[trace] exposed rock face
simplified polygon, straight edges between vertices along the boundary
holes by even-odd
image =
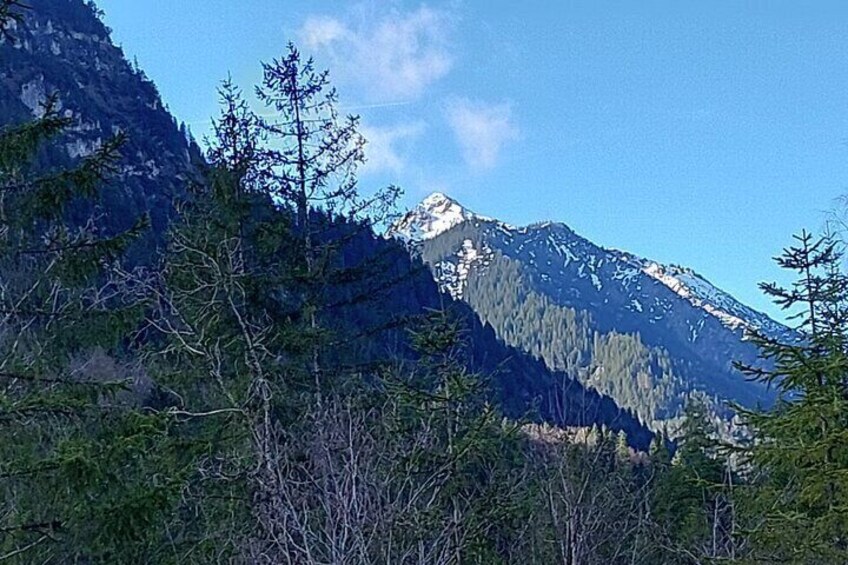
[[[150,213],[154,228],[150,234],[162,233],[172,209],[172,198],[183,193],[201,157],[200,151],[164,107],[155,86],[142,72],[128,63],[121,49],[112,43],[109,30],[100,20],[93,4],[79,0],[31,0],[23,23],[14,27],[14,41],[0,39],[0,124],[18,123],[39,115],[48,96],[54,93],[58,98],[59,109],[73,120],[73,126],[43,158],[43,167],[64,166],[91,153],[104,141],[118,132],[126,132],[130,138],[121,151],[124,157],[120,172],[104,191],[104,204],[110,211],[105,223],[110,230],[117,231],[131,226],[142,212]]]

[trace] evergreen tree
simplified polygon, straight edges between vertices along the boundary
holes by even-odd
[[[264,151],[275,202],[294,211],[295,231],[301,241],[302,262],[296,266],[302,281],[303,309],[309,324],[308,332],[313,345],[309,366],[317,387],[321,389],[322,374],[332,373],[329,367],[321,367],[322,344],[327,344],[327,305],[334,301],[328,297],[328,290],[343,292],[339,287],[352,279],[361,280],[364,270],[373,272],[374,266],[346,265],[341,260],[341,248],[352,238],[351,228],[368,230],[389,218],[400,192],[395,186],[366,195],[359,190],[356,171],[364,161],[365,140],[358,131],[359,116],[340,117],[337,108],[338,94],[330,85],[328,71],[315,71],[313,59],[303,60],[294,45],[289,44],[286,56],[265,65],[262,84],[257,89],[257,95],[276,115],[262,123],[270,142]],[[345,220],[350,228],[340,231],[326,224],[335,220]]]
[[[654,475],[651,506],[659,526],[655,540],[656,546],[668,553],[664,558],[668,563],[691,563],[740,557],[741,551],[737,544],[735,509],[731,500],[733,482],[729,464],[718,447],[718,433],[702,400],[694,398],[687,406],[674,457],[669,465],[667,451],[657,446],[652,461]]]
[[[175,471],[187,481],[182,514],[193,518],[187,521],[178,516],[167,528],[188,541],[179,553],[276,562],[284,558],[274,541],[280,537],[282,525],[277,516],[281,478],[277,469],[283,448],[281,429],[293,422],[292,406],[310,385],[302,363],[308,337],[301,334],[299,298],[292,290],[291,264],[296,264],[300,241],[293,235],[291,214],[273,202],[260,154],[261,130],[236,86],[226,80],[220,91],[222,110],[214,125],[215,137],[208,141],[210,164],[205,183],[198,185],[180,208],[180,219],[170,229],[161,263],[153,272],[142,269],[124,275],[128,285],[152,305],[141,333],[147,336],[146,359],[158,385],[161,411],[183,422],[178,435],[186,450]]]
[[[390,434],[398,434],[411,446],[399,463],[401,472],[397,478],[420,475],[431,483],[430,503],[419,502],[416,520],[427,519],[432,525],[416,543],[425,542],[434,562],[469,563],[494,563],[503,560],[502,547],[511,543],[516,522],[522,514],[519,486],[520,455],[517,426],[507,422],[487,400],[487,381],[480,375],[468,372],[463,356],[467,350],[467,334],[463,324],[446,311],[434,311],[418,323],[411,336],[413,349],[421,356],[408,373],[403,370],[404,364],[383,380],[387,388],[390,408],[386,416]],[[396,525],[398,539],[409,538],[408,525],[401,522]]]
[[[344,194],[324,193],[323,210],[312,200],[345,165],[327,165],[344,146],[326,140],[321,156],[309,157],[318,135],[335,136],[329,121],[317,133],[314,100],[289,110],[313,117],[291,124],[296,149],[287,154],[285,142],[279,146],[265,139],[282,130],[261,121],[247,106],[238,88],[227,79],[220,90],[222,110],[209,143],[207,178],[180,207],[180,220],[173,224],[161,264],[156,270],[125,273],[126,284],[154,304],[141,333],[149,337],[146,357],[158,383],[164,413],[181,420],[182,441],[189,447],[177,473],[186,477],[192,495],[184,497],[185,513],[194,517],[192,521],[176,520],[167,529],[203,542],[185,547],[187,552],[220,552],[246,560],[281,562],[290,549],[286,535],[287,462],[302,446],[300,435],[309,436],[310,415],[328,391],[320,386],[320,374],[332,374],[339,388],[375,374],[345,347],[331,347],[330,335],[344,327],[344,289],[353,287],[362,294],[377,286],[375,274],[350,257],[355,237],[368,226],[333,215],[339,202],[358,203],[353,172],[346,173]],[[294,98],[316,96],[326,84],[299,68],[297,52],[292,49],[286,72],[296,72],[292,89],[273,83]],[[320,108],[333,118],[332,97]],[[331,440],[320,432],[315,441],[323,445]],[[352,129],[338,135],[352,139],[358,134]],[[285,186],[302,190],[293,194],[281,189]],[[296,163],[284,161],[290,155],[298,155]],[[220,536],[229,541],[220,548]],[[343,283],[330,278],[343,275]]]
[[[621,430],[616,436],[616,455],[619,461],[626,463],[630,461],[630,448],[627,439],[627,435],[625,431]]]
[[[669,439],[666,430],[661,430],[652,440],[649,447],[649,454],[651,465],[656,469],[660,471],[665,470],[671,463],[672,458],[669,446]]]
[[[123,138],[109,140],[74,168],[46,172],[33,163],[39,150],[62,134],[71,121],[59,114],[54,99],[50,98],[36,121],[2,128],[0,136],[0,398],[0,557],[23,562],[40,562],[51,559],[65,562],[145,559],[153,543],[150,526],[166,511],[174,485],[148,473],[159,454],[151,448],[167,431],[167,421],[142,411],[146,382],[127,357],[125,337],[140,318],[136,305],[126,306],[110,275],[117,260],[146,224],[142,217],[134,229],[109,238],[101,236],[96,215],[81,223],[70,221],[73,211],[94,202],[100,184],[115,171]]]
[[[757,336],[764,358],[773,363],[771,370],[744,367],[747,373],[777,388],[781,398],[773,410],[740,412],[754,433],[754,441],[742,452],[756,479],[747,502],[754,538],[764,559],[802,563],[832,563],[848,561],[848,395],[848,278],[841,270],[841,254],[836,242],[828,237],[817,239],[805,232],[777,260],[781,267],[795,272],[799,278],[788,288],[764,283],[763,288],[782,308],[795,312],[801,337],[797,342],[783,343]]]

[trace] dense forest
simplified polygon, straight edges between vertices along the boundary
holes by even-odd
[[[602,396],[560,374],[562,387],[576,386],[584,400],[563,392],[547,405],[536,378],[554,378],[537,363],[518,354],[497,358],[493,324],[567,373],[598,363],[615,368],[626,351],[628,362],[606,386],[623,388],[638,413],[654,413],[655,399],[641,395],[646,364],[661,368],[668,378],[651,389],[675,396],[675,372],[666,356],[645,349],[638,336],[590,333],[582,316],[534,297],[532,310],[495,312],[482,322],[438,292],[424,265],[375,232],[396,214],[399,189],[363,190],[356,179],[366,145],[356,116],[341,116],[329,76],[291,46],[265,66],[256,91],[265,111],[255,114],[237,85],[225,80],[218,93],[222,109],[194,174],[163,179],[174,209],[117,223],[103,188],[121,182],[122,153],[143,130],[116,133],[85,156],[59,164],[45,157],[75,122],[49,94],[35,116],[2,124],[0,140],[0,563],[568,563],[845,563],[848,558],[848,288],[838,237],[801,234],[778,260],[799,279],[792,287],[763,286],[780,305],[797,311],[802,340],[785,343],[763,336],[755,338],[768,364],[740,368],[779,391],[780,401],[767,411],[735,407],[749,434],[745,441],[723,443],[699,397],[674,398],[686,407],[676,441],[648,431]],[[0,0],[0,33],[11,43],[27,24],[30,10],[15,0]],[[522,317],[548,316],[552,334],[531,336],[521,331]],[[506,260],[495,265],[502,280],[518,276]],[[502,378],[508,365],[528,382]]]
[[[590,313],[559,305],[546,296],[534,291],[525,281],[519,264],[505,255],[495,254],[486,266],[485,276],[470,275],[464,294],[466,300],[485,322],[492,325],[503,340],[546,361],[549,366],[573,376],[615,398],[621,405],[634,411],[646,422],[667,422],[683,410],[688,394],[681,385],[667,351],[646,345],[637,334],[598,331],[592,322]],[[438,247],[430,244],[425,259],[435,263],[440,255]],[[467,236],[461,226],[450,232],[451,239],[460,240]],[[449,245],[450,240],[439,240],[438,245]],[[510,293],[505,298],[503,289]]]

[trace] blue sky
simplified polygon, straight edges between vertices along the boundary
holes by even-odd
[[[406,190],[404,205],[410,206],[433,190],[445,191],[475,211],[519,225],[544,220],[562,221],[593,241],[663,261],[687,265],[754,307],[778,315],[756,287],[757,281],[784,279],[771,260],[800,228],[819,229],[835,198],[848,191],[848,2],[737,0],[642,2],[593,0],[560,2],[484,0],[407,1],[241,0],[98,0],[116,39],[156,83],[174,114],[202,137],[216,108],[215,85],[230,72],[237,83],[249,90],[261,75],[259,62],[281,55],[289,39],[330,69],[344,108],[361,115],[371,158],[360,178],[364,187],[396,182]]]

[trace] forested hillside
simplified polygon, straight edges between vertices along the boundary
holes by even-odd
[[[711,414],[728,433],[734,433],[728,401],[748,407],[771,405],[775,394],[762,384],[748,381],[734,366],[734,362],[757,363],[757,349],[750,336],[758,330],[775,339],[794,340],[792,331],[716,292],[696,294],[678,279],[673,278],[656,263],[600,248],[560,224],[541,224],[519,229],[470,212],[446,196],[438,194],[427,199],[393,228],[431,267],[443,290],[466,302],[507,343],[544,361],[551,370],[561,371],[604,394],[635,413],[655,430],[676,430],[688,401],[695,397],[709,405]],[[688,276],[711,290],[705,281]]]
[[[398,188],[361,187],[357,174],[367,147],[357,115],[343,116],[330,76],[291,44],[262,68],[257,111],[232,80],[220,83],[214,133],[202,154],[163,108],[153,85],[113,47],[94,3],[77,0],[0,1],[0,562],[9,563],[571,564],[836,563],[848,562],[848,394],[848,289],[838,238],[801,235],[778,261],[799,278],[792,288],[764,287],[779,303],[802,310],[798,335],[751,327],[747,344],[761,353],[734,360],[717,351],[696,361],[710,367],[737,367],[761,387],[770,384],[779,398],[772,409],[735,407],[747,434],[731,444],[720,441],[709,396],[737,388],[727,374],[690,394],[676,348],[655,343],[656,334],[613,330],[599,303],[584,311],[552,297],[515,256],[495,252],[464,213],[425,254],[440,280],[402,244],[376,232],[397,214]],[[673,442],[662,432],[655,435],[601,390],[622,398],[636,411],[659,421],[673,414],[682,423]],[[517,239],[513,229],[491,222],[488,227]]]
[[[172,212],[172,199],[180,195],[195,172],[195,165],[201,158],[200,150],[187,131],[168,111],[155,85],[140,68],[127,61],[121,49],[112,43],[109,31],[100,19],[94,2],[81,7],[81,2],[74,0],[34,0],[20,4],[28,6],[26,21],[9,25],[9,33],[0,40],[0,115],[5,123],[19,124],[43,114],[42,106],[52,95],[58,113],[71,121],[54,144],[42,149],[38,157],[41,164],[49,167],[67,166],[90,155],[103,142],[120,133],[127,134],[120,156],[120,165],[102,191],[103,209],[110,211],[102,226],[114,232],[129,228],[143,214],[149,215],[153,227],[144,238],[162,233]],[[75,211],[82,220],[91,211],[80,209]]]
[[[198,148],[165,108],[155,86],[140,69],[128,63],[109,39],[109,31],[100,20],[95,4],[68,0],[39,2],[26,11],[26,21],[14,26],[16,40],[2,43],[4,88],[0,93],[4,121],[15,124],[44,114],[43,104],[51,100],[56,114],[69,122],[55,141],[39,149],[39,168],[48,169],[71,165],[114,136],[121,137],[121,146],[95,200],[77,199],[68,208],[74,224],[90,222],[92,212],[97,218],[96,230],[111,234],[132,228],[141,222],[150,227],[138,232],[138,241],[130,244],[129,257],[133,263],[151,261],[150,250],[163,242],[169,220],[183,203],[191,199],[190,190],[198,181],[203,162]],[[373,273],[366,287],[336,288],[334,302],[347,305],[345,312],[333,312],[332,317],[361,338],[353,344],[376,359],[384,359],[387,353],[406,355],[402,330],[393,330],[404,319],[452,302],[442,297],[427,271],[414,263],[396,246],[361,226],[342,238],[346,244],[340,252],[343,262]],[[606,425],[627,431],[635,445],[646,446],[650,436],[632,416],[621,411],[614,403],[571,382],[518,351],[507,349],[461,304],[449,306],[469,325],[468,366],[493,378],[496,392],[514,417],[529,417],[567,425]]]

